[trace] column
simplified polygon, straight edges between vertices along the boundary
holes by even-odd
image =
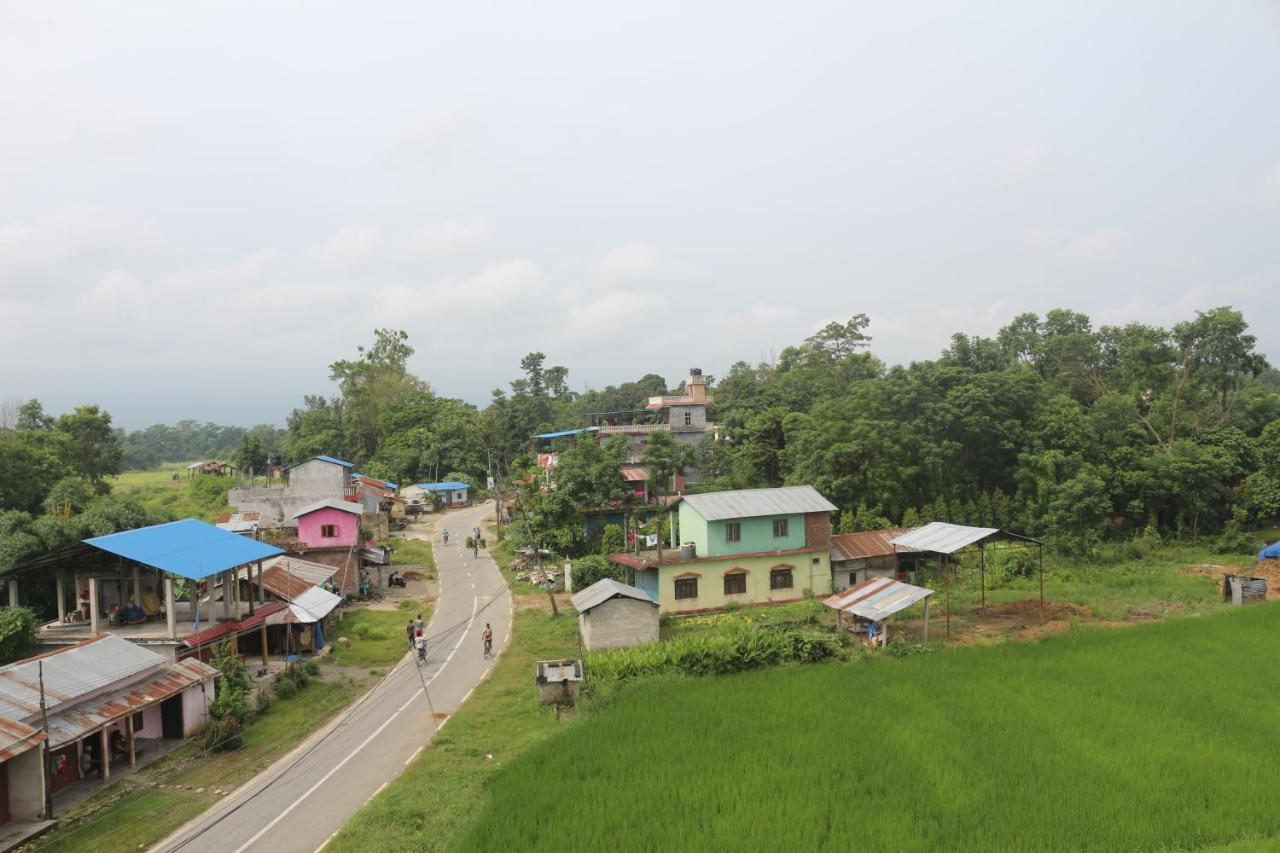
[[[105,786],[109,781],[110,751],[107,729],[103,728],[100,732],[101,769],[102,779]]]
[[[176,640],[176,623],[175,602],[173,588],[173,581],[171,577],[167,575],[164,578],[164,589],[167,635],[169,639]]]
[[[60,623],[64,621],[66,615],[65,598],[65,587],[64,576],[60,569],[56,573],[56,590],[58,619]]]
[[[140,567],[135,563],[132,570],[133,603],[141,608],[142,602],[142,597],[140,575]]]
[[[80,599],[81,581],[79,573],[73,573],[73,607],[78,613],[82,612],[81,600]]]
[[[264,671],[268,666],[268,635],[265,620],[260,629],[262,661]],[[286,629],[289,627],[286,624]]]
[[[15,607],[19,606],[18,589],[18,582],[16,578],[10,578],[8,585],[8,607]]]
[[[126,729],[129,742],[129,753],[130,767],[136,770],[136,761],[135,732],[133,724],[133,714],[126,715]]]
[[[230,581],[228,572],[222,572],[223,592],[223,615],[224,619],[230,619],[231,615],[230,611],[231,597]]]
[[[95,634],[99,633],[98,583],[98,580],[94,575],[88,578],[90,621],[91,633]]]
[[[265,604],[265,591],[262,585],[263,573],[263,564],[261,560],[257,561],[258,599],[258,604]]]

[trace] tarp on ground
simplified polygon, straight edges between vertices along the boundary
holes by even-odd
[[[1258,556],[1259,561],[1267,559],[1280,559],[1280,540],[1261,549]]]

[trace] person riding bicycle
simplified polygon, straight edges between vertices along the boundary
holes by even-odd
[[[491,654],[493,634],[490,624],[487,622],[483,634],[483,640],[484,654],[486,657]]]

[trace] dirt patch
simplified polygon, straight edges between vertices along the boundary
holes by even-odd
[[[1280,559],[1268,559],[1248,566],[1208,564],[1192,566],[1186,571],[1190,574],[1208,576],[1221,588],[1225,574],[1233,574],[1267,579],[1267,600],[1280,597]]]
[[[1089,607],[1067,602],[1045,601],[1042,609],[1039,599],[1025,599],[1016,601],[976,608],[972,612],[980,617],[1016,616],[1033,618],[1038,621],[1045,620],[1076,618],[1087,618],[1093,615]]]
[[[412,570],[401,572],[401,577],[408,581],[421,581],[425,580],[424,573]]]

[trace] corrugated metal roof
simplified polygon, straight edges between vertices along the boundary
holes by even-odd
[[[186,519],[83,540],[86,544],[140,563],[194,580],[200,580],[220,572],[282,553],[282,549],[224,530],[195,519]]]
[[[933,590],[904,583],[891,578],[873,577],[824,600],[826,606],[856,615],[863,618],[878,622],[934,594]]]
[[[645,466],[631,465],[626,465],[621,467],[621,473],[624,481],[631,482],[639,482],[648,480],[649,476],[648,470]]]
[[[118,719],[161,701],[190,686],[214,679],[217,670],[193,657],[173,664],[166,664],[162,670],[139,683],[132,684],[115,691],[77,703],[48,716],[50,748],[56,748],[76,740]]]
[[[258,627],[272,614],[287,608],[289,604],[281,602],[270,602],[257,606],[254,615],[246,617],[238,621],[222,622],[188,636],[183,640],[183,644],[190,648],[210,645],[234,634],[240,634]]]
[[[579,434],[585,432],[592,432],[597,431],[598,427],[587,427],[537,434],[531,437],[538,439],[547,439]]]
[[[835,561],[891,556],[896,552],[891,540],[917,528],[894,528],[886,529],[831,535],[831,547],[830,558]],[[899,553],[915,552],[919,549],[904,546],[897,549]]]
[[[284,599],[293,599],[310,587],[320,585],[341,569],[333,566],[285,555],[263,562],[262,585],[264,589]],[[247,567],[237,572],[240,579],[249,580],[251,573]],[[256,571],[251,579],[256,583]]]
[[[161,667],[167,662],[164,656],[111,634],[106,634],[39,656],[0,667],[0,717],[27,723],[39,716],[39,673],[42,663],[46,701],[51,711],[76,702],[79,698],[112,684]]]
[[[358,515],[362,514],[362,504],[338,498],[328,498],[308,505],[294,513],[291,517],[297,518],[325,508],[334,509]]]
[[[837,507],[817,492],[811,485],[778,488],[737,490],[688,495],[682,497],[701,517],[709,521],[764,516],[836,511]]]
[[[423,483],[415,484],[416,487],[425,491],[450,491],[468,489],[471,487],[466,483],[454,481],[447,481],[436,483]]]
[[[0,764],[37,746],[46,739],[43,732],[33,727],[17,721],[0,717]]]
[[[609,578],[605,578],[574,594],[571,598],[571,603],[579,613],[585,612],[603,603],[616,597],[627,597],[642,601],[656,607],[657,603],[644,591]]]
[[[311,587],[289,603],[289,609],[297,622],[310,623],[321,620],[337,606],[341,601],[340,597],[319,587]]]
[[[907,546],[922,551],[943,554],[950,554],[969,546],[988,539],[1023,542],[1031,544],[1042,544],[1038,540],[994,528],[973,527],[935,521],[913,531],[894,538],[892,542],[900,547]]]

